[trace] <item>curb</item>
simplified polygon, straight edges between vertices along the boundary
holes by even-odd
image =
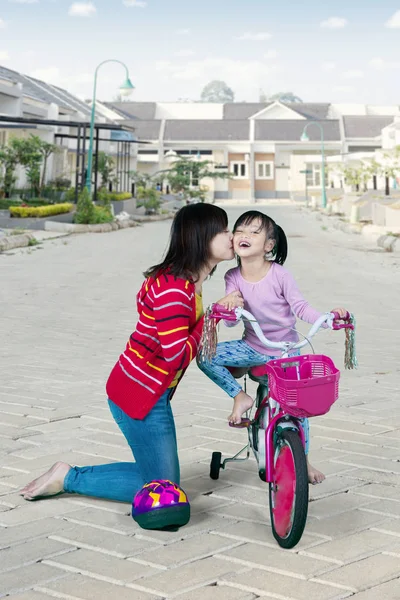
[[[376,245],[387,252],[399,254],[400,256],[400,237],[382,232],[382,228],[368,224],[358,223],[354,223],[354,224],[341,220],[340,217],[317,210],[310,210],[306,207],[302,206],[299,210],[303,210],[314,215],[316,219],[330,225],[334,228],[348,234],[357,234],[362,236],[371,243]]]
[[[90,225],[80,224],[65,223],[54,221],[46,221],[44,225],[45,231],[51,231],[69,233],[86,233],[90,232],[95,233],[104,233],[138,226],[144,222],[149,222],[165,220],[174,217],[173,213],[169,213],[165,215],[151,215],[147,216],[143,215],[134,215],[134,217],[128,220],[118,221],[118,220],[111,223],[95,224]]]
[[[17,248],[24,247],[29,247],[31,240],[36,240],[34,234],[30,233],[24,233],[26,234],[14,235],[10,235],[0,238],[0,253]]]

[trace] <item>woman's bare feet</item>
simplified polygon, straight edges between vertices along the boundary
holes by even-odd
[[[45,473],[25,486],[19,493],[27,500],[34,500],[40,497],[52,496],[64,491],[64,481],[65,477],[71,468],[71,466],[66,463],[61,462],[57,462]]]
[[[251,408],[254,402],[252,398],[242,390],[234,399],[234,404],[232,412],[228,419],[229,422],[236,425],[241,423],[242,415]]]
[[[321,483],[325,480],[325,475],[310,464],[310,463],[307,455],[307,461],[308,479],[310,484],[315,485]]]

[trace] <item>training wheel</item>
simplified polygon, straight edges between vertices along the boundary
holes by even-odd
[[[218,480],[221,466],[222,453],[220,452],[213,452],[210,464],[210,478],[214,480]]]

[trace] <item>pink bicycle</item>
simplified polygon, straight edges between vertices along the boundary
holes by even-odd
[[[219,305],[213,304],[206,315],[208,325],[217,319],[231,320],[246,319],[250,321],[260,341],[268,347],[281,350],[282,358],[271,361],[264,365],[250,368],[249,377],[259,383],[254,406],[255,415],[241,420],[248,431],[248,443],[235,456],[223,459],[220,452],[213,452],[210,467],[210,478],[217,479],[228,462],[248,459],[252,450],[256,459],[261,480],[269,483],[269,505],[273,535],[281,547],[288,549],[294,547],[300,540],[306,524],[308,508],[308,480],[304,434],[299,421],[303,417],[313,417],[327,413],[332,405],[338,398],[340,372],[328,356],[312,354],[288,357],[289,353],[304,347],[325,323],[332,329],[346,329],[346,346],[345,367],[350,368],[356,367],[354,339],[354,317],[349,314],[342,320],[337,313],[326,313],[315,322],[305,339],[297,343],[273,342],[265,338],[259,325],[251,313],[241,308],[229,311]],[[246,457],[239,457],[245,451]]]

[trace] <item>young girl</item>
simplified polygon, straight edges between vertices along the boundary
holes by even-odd
[[[298,336],[295,330],[296,317],[309,323],[314,323],[321,314],[312,308],[302,296],[292,276],[283,266],[287,256],[287,240],[284,231],[270,217],[258,211],[248,211],[239,217],[234,226],[233,233],[233,243],[239,266],[228,271],[225,276],[226,292],[240,291],[244,301],[244,308],[252,313],[259,322],[265,337],[273,341],[298,342]],[[243,339],[218,344],[216,356],[209,362],[205,361],[199,364],[200,369],[229,395],[234,399],[233,411],[229,417],[229,423],[240,426],[242,414],[251,408],[254,401],[242,388],[226,367],[249,367],[259,365],[280,356],[279,350],[266,348],[258,338],[249,322],[245,321]],[[325,477],[322,473],[311,466],[307,459],[309,479],[310,483],[321,483]],[[305,434],[307,455],[309,444],[309,428],[308,419],[303,419],[302,424]],[[335,311],[344,317],[346,310],[337,307]],[[299,351],[294,351],[291,355],[299,355]],[[227,321],[228,326],[236,325]]]
[[[228,229],[228,219],[225,211],[213,205],[200,203],[184,207],[177,213],[172,224],[170,244],[165,259],[145,272],[146,279],[137,296],[138,322],[110,375],[106,386],[110,411],[132,451],[136,461],[83,467],[74,467],[59,461],[47,472],[24,487],[20,492],[28,501],[63,492],[74,493],[126,502],[131,502],[135,494],[145,483],[155,479],[168,479],[180,485],[180,472],[174,420],[170,403],[175,390],[189,363],[196,355],[203,326],[202,287],[204,280],[212,273],[219,262],[233,259],[232,235]],[[236,292],[220,300],[225,305],[244,306],[240,295]]]

